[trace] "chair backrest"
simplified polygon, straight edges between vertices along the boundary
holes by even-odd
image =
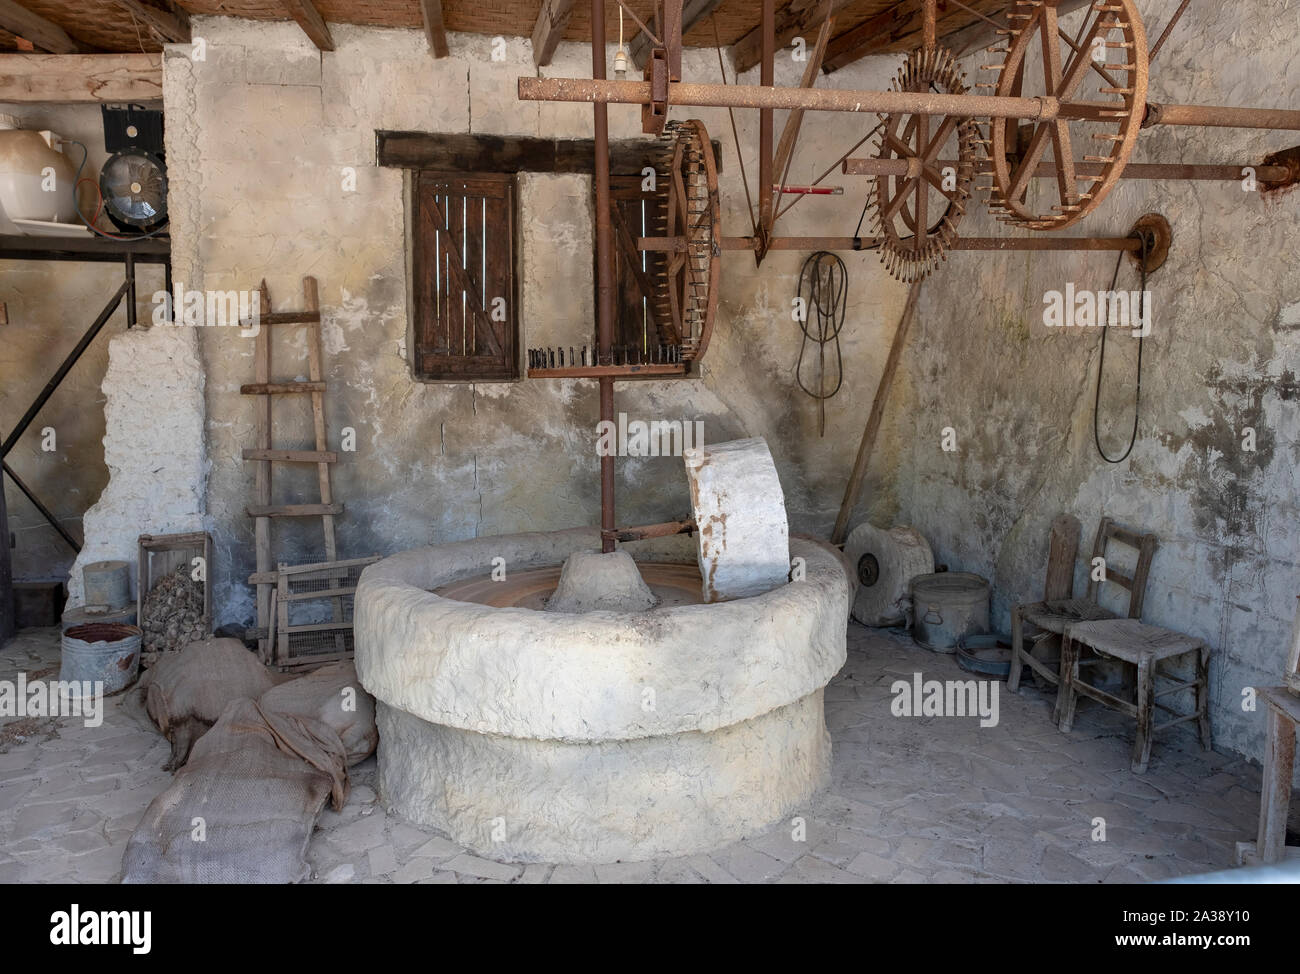
[[[1078,519],[1072,515],[1062,513],[1052,521],[1046,579],[1043,598],[1047,601],[1068,599],[1073,596],[1075,565],[1079,544],[1081,525]]]
[[[1138,556],[1132,578],[1112,567],[1107,560],[1104,572],[1104,581],[1118,584],[1129,591],[1128,618],[1139,619],[1141,615],[1147,582],[1154,553],[1158,543],[1155,535],[1150,533],[1140,534],[1117,525],[1108,517],[1103,517],[1100,522],[1094,544],[1092,562],[1099,558],[1105,559],[1108,542],[1118,542],[1137,550]],[[1102,581],[1097,579],[1092,563],[1088,567],[1089,573],[1088,600],[1097,603]]]

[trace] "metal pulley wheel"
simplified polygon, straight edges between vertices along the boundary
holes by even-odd
[[[934,120],[929,115],[891,114],[881,116],[882,131],[877,158],[884,160],[904,160],[910,165],[907,175],[880,175],[873,180],[872,201],[882,261],[896,279],[907,282],[919,281],[935,269],[950,248],[972,190],[979,127],[973,120],[946,116]],[[951,52],[941,48],[913,50],[890,85],[893,91],[963,94],[969,90]],[[956,159],[957,166],[941,168],[940,159]]]
[[[1073,103],[1085,117],[1050,119],[1027,125],[1025,139],[1018,119],[992,119],[989,143],[993,177],[989,204],[1002,221],[1040,231],[1066,228],[1094,210],[1114,187],[1133,150],[1144,117],[1148,78],[1148,49],[1143,25],[1133,0],[1105,0],[1088,7],[1079,37],[1071,38],[1059,29],[1056,5],[1050,0],[1019,0],[1008,16],[1007,45],[988,49],[1006,56],[1003,64],[984,66],[1000,72],[994,86],[996,96],[1050,97],[1062,104]],[[1051,144],[1055,189],[1041,204],[1030,201],[1026,191]],[[1109,60],[1118,51],[1118,62]]]
[[[665,128],[667,165],[660,177],[668,179],[666,236],[684,238],[684,250],[670,254],[664,270],[668,312],[680,338],[682,359],[688,361],[701,357],[708,345],[717,309],[721,266],[721,219],[716,162],[707,130],[701,120],[671,120]]]

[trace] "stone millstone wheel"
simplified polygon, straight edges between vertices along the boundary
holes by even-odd
[[[1085,106],[1085,117],[1049,119],[1023,128],[1017,119],[992,119],[990,146],[993,180],[989,204],[1001,221],[1037,230],[1055,230],[1070,226],[1095,209],[1116,184],[1135,144],[1145,112],[1148,77],[1148,48],[1142,21],[1133,0],[1111,0],[1088,7],[1088,22],[1078,42],[1063,36],[1058,24],[1056,4],[1045,0],[1023,0],[1007,15],[1010,47],[989,49],[1006,55],[1004,64],[985,66],[999,71],[995,92],[997,96],[1048,97]],[[1026,192],[1050,144],[1055,171],[1054,190],[1041,205]]]
[[[899,526],[886,530],[864,523],[853,530],[845,540],[844,555],[856,577],[857,589],[851,612],[853,619],[866,626],[881,627],[901,625],[906,619],[905,608],[912,578],[934,572],[933,556],[929,544],[921,534],[911,527]]]
[[[924,278],[937,267],[950,248],[972,190],[978,130],[974,120],[946,116],[936,121],[925,115],[891,114],[881,116],[882,131],[878,159],[908,161],[910,168],[908,175],[875,176],[872,187],[872,201],[882,261],[895,278],[908,283]],[[891,83],[892,91],[963,94],[969,91],[950,51],[940,49],[912,51]],[[955,156],[956,167],[942,167],[940,161]]]

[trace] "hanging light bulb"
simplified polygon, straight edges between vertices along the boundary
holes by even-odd
[[[619,48],[614,54],[614,73],[621,82],[628,75],[628,52],[623,46],[623,8],[619,7]]]

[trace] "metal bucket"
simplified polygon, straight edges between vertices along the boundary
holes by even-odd
[[[961,638],[966,635],[989,632],[990,583],[981,576],[960,572],[945,572],[918,576],[912,580],[911,591],[913,606],[913,633],[915,641],[924,648],[943,653],[954,653]]]
[[[102,682],[104,695],[123,690],[135,680],[139,670],[143,630],[134,625],[95,622],[71,627],[63,632],[60,674],[60,681],[77,681]]]

